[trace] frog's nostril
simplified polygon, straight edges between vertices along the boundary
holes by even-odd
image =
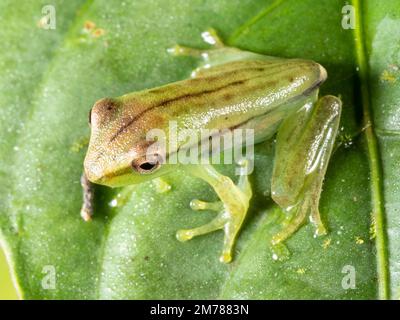
[[[118,105],[118,101],[114,99],[110,98],[104,98],[99,100],[95,103],[90,111],[89,116],[89,122],[94,129],[100,126],[108,124],[115,115],[117,110]]]

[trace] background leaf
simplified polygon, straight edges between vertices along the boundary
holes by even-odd
[[[384,210],[382,227],[385,231],[378,247],[383,253],[380,270],[388,267],[388,296],[400,300],[400,252],[399,248],[400,234],[400,186],[399,182],[400,146],[400,91],[399,86],[400,74],[399,70],[400,62],[400,39],[395,36],[400,30],[400,4],[394,0],[383,3],[376,1],[368,1],[365,12],[365,43],[369,69],[368,88],[370,93],[369,97],[374,116],[374,127],[379,143],[382,165],[382,179],[380,183],[383,189]]]
[[[342,28],[342,8],[347,2],[339,0],[308,0],[246,1],[240,0],[100,1],[53,1],[57,14],[57,30],[44,30],[37,27],[45,1],[15,1],[1,0],[0,43],[0,89],[0,219],[2,242],[12,264],[22,297],[27,298],[113,299],[182,298],[239,298],[266,299],[289,298],[367,299],[397,297],[399,285],[399,183],[396,178],[400,155],[399,126],[400,91],[398,86],[400,61],[399,42],[394,36],[400,27],[400,9],[397,1],[353,1],[359,17],[356,32]],[[268,242],[283,218],[268,195],[274,148],[273,141],[256,146],[256,169],[251,178],[255,195],[231,265],[217,262],[223,239],[219,231],[182,244],[175,239],[176,229],[201,225],[212,218],[213,213],[195,214],[189,207],[190,200],[199,197],[206,200],[217,199],[210,187],[198,180],[178,174],[165,178],[172,186],[170,193],[158,194],[151,182],[136,186],[126,205],[115,209],[108,205],[121,191],[100,187],[96,189],[96,216],[92,223],[84,223],[79,216],[81,193],[79,182],[89,129],[87,125],[87,112],[97,99],[107,96],[116,96],[186,78],[197,63],[193,58],[170,58],[165,49],[177,43],[204,49],[199,33],[210,26],[216,28],[228,44],[269,55],[312,59],[327,67],[329,78],[320,93],[340,95],[343,101],[342,134],[354,136],[349,147],[341,147],[333,156],[325,182],[320,208],[330,232],[325,238],[312,239],[312,226],[306,225],[287,242],[292,257],[284,262],[274,262]],[[344,290],[342,286],[343,268],[348,264],[356,269],[356,289]],[[57,275],[56,289],[43,289],[44,267],[54,265]],[[371,213],[376,223],[376,242],[370,239]],[[234,177],[232,166],[217,166],[219,170]],[[358,133],[367,120],[374,120],[364,135]],[[96,32],[84,30],[88,21],[94,23]],[[379,138],[379,149],[374,148],[374,128]]]

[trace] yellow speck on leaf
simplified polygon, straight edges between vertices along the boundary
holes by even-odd
[[[98,37],[99,37],[105,34],[105,30],[101,28],[99,28],[95,29],[92,33],[92,36],[97,38]]]
[[[364,241],[361,237],[357,236],[355,240],[357,245],[358,243],[360,245],[364,243]]]
[[[397,78],[395,75],[387,70],[384,70],[381,75],[380,77],[381,81],[386,82],[392,83],[396,82]]]
[[[296,271],[297,274],[305,274],[306,273],[306,269],[304,268],[298,268]]]
[[[93,30],[95,27],[96,26],[94,22],[88,20],[86,21],[85,21],[84,25],[84,29],[89,30]]]
[[[88,145],[89,141],[89,139],[88,137],[84,137],[74,142],[70,148],[70,151],[76,153],[77,153],[83,148]]]
[[[326,238],[322,245],[323,248],[326,249],[330,246],[331,242],[331,238],[328,238],[327,240]]]

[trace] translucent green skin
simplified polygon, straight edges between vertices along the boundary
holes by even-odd
[[[142,157],[147,148],[146,133],[155,127],[167,131],[170,120],[177,121],[178,130],[189,127],[194,129],[199,128],[225,129],[246,127],[255,129],[255,134],[258,141],[268,138],[277,131],[277,125],[290,114],[303,105],[305,99],[314,96],[315,92],[326,77],[326,72],[321,66],[312,61],[279,59],[225,48],[218,53],[226,57],[234,57],[240,59],[244,56],[246,60],[232,61],[199,71],[195,78],[177,82],[153,89],[128,94],[118,98],[100,100],[94,106],[91,113],[92,131],[89,148],[85,161],[85,169],[90,181],[114,187],[137,183],[154,177],[150,175],[143,176],[132,171],[131,165],[132,159]]]
[[[318,100],[318,89],[327,77],[325,69],[314,61],[274,58],[223,46],[212,30],[207,33],[214,41],[215,49],[203,51],[176,46],[172,53],[197,55],[203,58],[203,65],[193,73],[192,78],[152,89],[131,93],[118,98],[108,98],[98,101],[92,109],[90,117],[92,130],[89,147],[84,164],[86,178],[91,182],[114,187],[140,183],[164,175],[175,169],[177,165],[164,164],[150,172],[143,172],[131,164],[143,162],[150,142],[145,139],[150,129],[158,128],[167,132],[170,121],[175,121],[179,129],[226,129],[249,128],[254,129],[256,142],[263,141],[277,133],[276,157],[272,181],[272,197],[277,204],[288,212],[288,222],[285,228],[273,238],[273,244],[278,244],[297,230],[309,213],[316,226],[318,234],[324,234],[325,230],[319,218],[318,205],[323,180],[339,124],[341,103],[337,97],[327,96]],[[241,176],[237,185],[217,172],[209,165],[179,165],[180,169],[209,182],[221,199],[219,204],[209,204],[199,201],[192,203],[194,210],[207,209],[219,212],[216,218],[207,225],[194,229],[177,231],[178,240],[188,240],[194,236],[220,229],[225,231],[224,249],[221,258],[223,262],[231,262],[231,253],[235,239],[246,214],[251,196],[251,187],[245,175]]]

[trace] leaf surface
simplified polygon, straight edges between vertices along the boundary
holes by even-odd
[[[400,9],[397,1],[352,1],[358,17],[355,30],[342,28],[342,7],[347,3],[338,0],[268,1],[219,0],[121,1],[54,1],[57,15],[56,30],[44,30],[37,27],[45,1],[20,1],[1,1],[0,42],[0,89],[0,223],[2,239],[23,298],[88,299],[208,299],[212,298],[261,299],[365,299],[398,297],[399,288],[400,194],[397,176],[400,157],[399,127],[400,89],[400,41],[393,36],[400,30]],[[292,256],[286,261],[274,261],[269,243],[271,236],[279,230],[282,215],[269,197],[274,145],[271,141],[256,145],[256,165],[251,180],[255,194],[231,264],[225,266],[217,260],[222,246],[222,232],[216,232],[181,244],[175,238],[175,230],[204,224],[214,216],[212,212],[196,213],[189,208],[190,199],[199,198],[210,201],[216,199],[214,192],[204,182],[176,173],[165,178],[173,189],[167,193],[157,193],[152,182],[137,185],[124,206],[113,208],[108,204],[123,190],[96,187],[96,216],[90,224],[80,219],[81,191],[79,181],[88,136],[87,113],[95,101],[106,96],[112,97],[186,78],[197,64],[193,58],[172,58],[165,50],[176,43],[205,49],[199,33],[211,26],[218,30],[228,44],[244,49],[275,56],[313,59],[326,67],[330,79],[321,87],[321,94],[340,95],[344,103],[340,135],[352,137],[332,156],[325,182],[320,207],[329,235],[314,240],[312,226],[308,224],[286,242]],[[345,289],[348,265],[356,271],[356,289]],[[55,289],[46,288],[48,265],[57,273]],[[233,166],[218,166],[219,170],[235,179]],[[371,240],[371,226],[376,236]]]

